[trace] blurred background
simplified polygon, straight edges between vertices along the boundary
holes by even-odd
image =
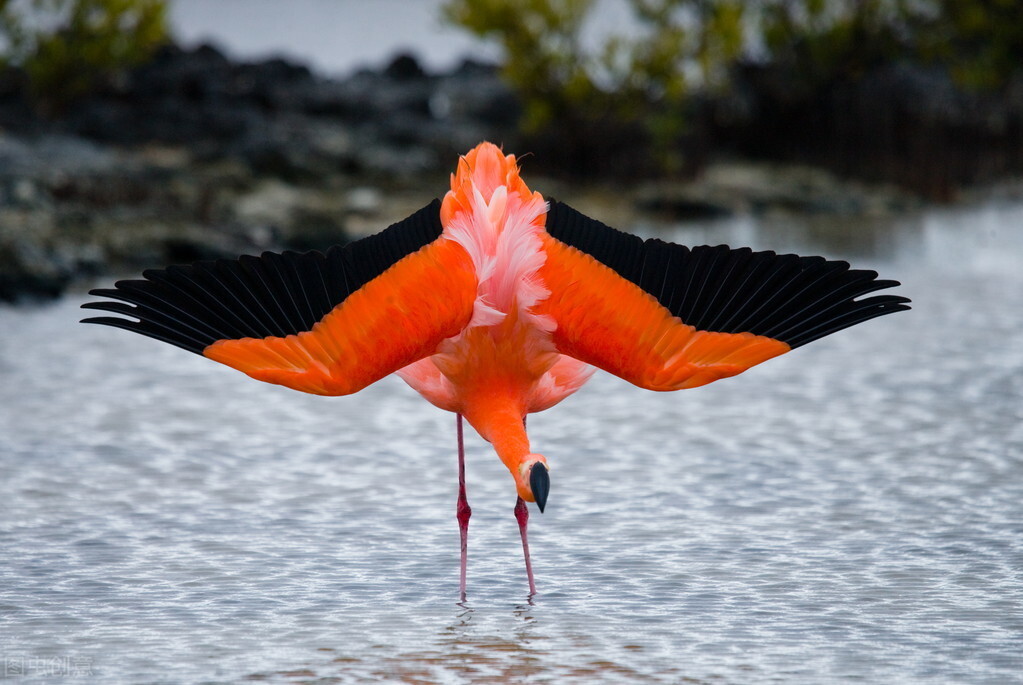
[[[272,248],[318,248],[378,229],[442,191],[456,155],[489,138],[525,158],[526,171],[563,182],[546,188],[561,196],[622,194],[608,218],[627,222],[629,211],[652,211],[670,220],[732,215],[769,208],[848,213],[903,211],[925,202],[954,203],[970,192],[1020,177],[1023,156],[1023,4],[1009,1],[899,0],[438,0],[359,2],[346,0],[250,0],[4,0],[0,13],[0,300],[52,296],[95,273]]]

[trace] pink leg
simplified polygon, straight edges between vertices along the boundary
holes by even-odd
[[[527,536],[527,526],[529,515],[526,504],[522,498],[518,496],[514,512],[519,525],[529,586],[529,590],[530,596],[536,595],[536,591],[530,558]]]
[[[467,548],[467,539],[468,525],[471,514],[471,508],[467,502],[465,486],[464,453],[463,428],[462,414],[457,414],[458,469],[459,483],[459,493],[457,503],[457,519],[459,524],[461,544],[460,579],[460,597],[462,602],[466,601]]]

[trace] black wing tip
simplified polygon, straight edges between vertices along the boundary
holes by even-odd
[[[112,311],[111,307],[122,305],[126,307],[132,307],[134,306],[125,303],[106,300],[101,300],[99,301],[92,301],[86,302],[80,305],[80,309],[91,309],[107,311]]]
[[[731,248],[727,245],[685,247],[653,238],[644,241],[636,236],[609,227],[556,200],[550,199],[547,228],[552,237],[592,256],[657,299],[673,315],[700,330],[728,333],[750,333],[770,337],[795,347],[871,318],[909,309],[907,297],[897,295],[863,298],[869,293],[902,285],[898,280],[880,278],[875,270],[853,269],[848,261],[770,251],[754,251],[748,247]]]
[[[879,317],[911,309],[911,299],[903,295],[887,294],[864,296],[878,291],[900,286],[900,282],[893,279],[878,279],[875,270],[851,270],[842,274],[843,279],[826,292],[815,302],[801,311],[784,333],[772,336],[784,342],[794,349],[850,327]]]
[[[430,204],[373,236],[329,248],[326,254],[320,250],[273,252],[267,251],[258,256],[247,254],[235,259],[204,260],[143,270],[140,279],[118,280],[112,288],[93,288],[88,294],[105,300],[82,304],[81,308],[111,312],[126,318],[108,316],[84,318],[81,322],[121,328],[200,353],[216,340],[288,336],[306,331],[356,290],[408,254],[437,239],[444,232],[440,220],[440,200],[435,198]]]
[[[786,337],[783,341],[794,349],[850,327],[877,318],[902,311],[907,311],[912,309],[909,305],[910,299],[903,296],[893,295],[883,295],[861,300],[854,300],[850,303],[854,308],[850,311],[820,323],[805,326],[799,331]]]
[[[79,321],[79,323],[90,324],[96,324],[122,327],[125,325],[133,323],[137,323],[130,320],[117,317],[87,317]],[[82,308],[86,308],[84,304]]]
[[[201,356],[208,345],[185,333],[166,326],[162,326],[149,322],[117,317],[88,317],[80,320],[79,323],[100,325],[123,329],[170,344]]]

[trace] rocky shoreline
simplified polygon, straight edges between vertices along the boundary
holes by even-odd
[[[458,154],[484,138],[504,139],[518,116],[514,98],[498,78],[494,67],[469,63],[441,77],[425,74],[413,57],[399,56],[384,71],[361,71],[344,80],[319,79],[305,67],[280,60],[235,64],[211,46],[188,51],[167,47],[150,63],[57,116],[41,117],[34,112],[15,73],[0,79],[0,302],[57,296],[73,283],[100,273],[132,272],[150,266],[277,249],[317,249],[378,229],[427,202],[445,187],[447,168]]]
[[[0,78],[0,302],[53,297],[99,274],[136,272],[147,267],[277,249],[318,249],[379,230],[443,193],[456,156],[484,139],[515,145],[519,106],[493,66],[468,62],[448,74],[430,75],[411,57],[402,55],[381,71],[363,70],[339,81],[317,77],[304,67],[279,60],[245,64],[234,63],[210,46],[187,51],[171,46],[152,61],[58,116],[40,117],[30,107],[15,73]],[[638,183],[614,193],[632,198],[628,209],[678,220],[772,210],[844,214],[898,212],[921,204],[914,195],[891,188],[853,183],[807,167],[713,161],[696,180]],[[601,196],[601,188],[549,180],[536,183],[561,199],[586,206],[588,196]],[[538,162],[524,158],[527,170]]]

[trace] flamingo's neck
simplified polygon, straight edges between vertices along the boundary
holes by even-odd
[[[525,411],[511,400],[503,401],[497,395],[491,395],[485,399],[467,406],[466,418],[482,436],[492,444],[499,457],[511,473],[515,481],[518,494],[522,499],[530,502],[535,501],[529,483],[529,468],[533,463],[540,461],[546,464],[546,459],[541,455],[531,453],[529,441],[524,422]]]

